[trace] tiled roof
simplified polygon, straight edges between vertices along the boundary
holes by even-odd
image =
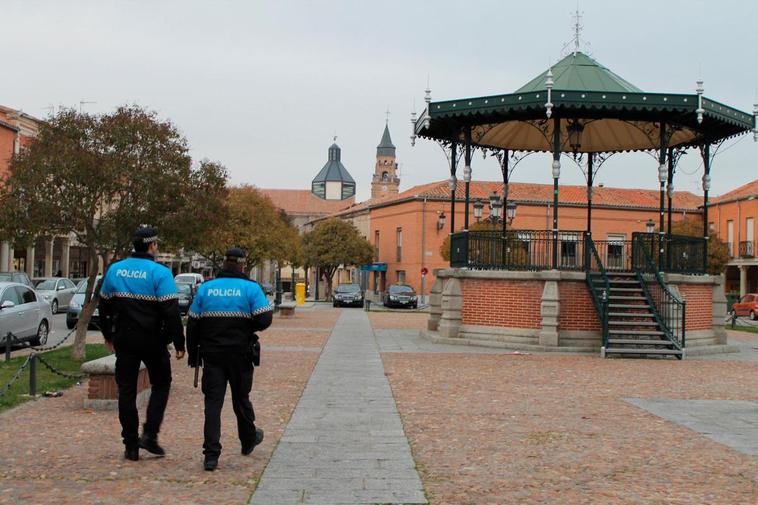
[[[718,197],[711,199],[714,203],[722,201],[727,201],[740,199],[752,196],[758,196],[758,179],[750,182]]]
[[[658,208],[660,195],[658,190],[601,187],[593,187],[593,205],[629,208]],[[509,184],[509,199],[525,203],[546,203],[553,201],[553,186],[549,184],[538,184],[513,182]],[[450,199],[449,181],[445,180],[413,187],[397,195],[393,200],[404,200],[410,198],[429,198]],[[586,186],[560,185],[559,202],[565,204],[587,205]],[[502,183],[491,181],[471,181],[470,196],[472,201],[479,199],[488,200],[494,190],[502,194]],[[702,198],[690,192],[674,192],[673,207],[679,209],[697,210],[702,204]],[[459,200],[463,198],[463,183],[459,182],[456,193]],[[375,203],[380,204],[389,203],[390,200]]]
[[[269,197],[277,208],[284,210],[288,215],[309,215],[311,216],[331,214],[354,204],[354,197],[343,200],[324,200],[312,194],[311,190],[271,189],[259,188],[259,191]]]

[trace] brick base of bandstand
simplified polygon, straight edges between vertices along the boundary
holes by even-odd
[[[118,389],[115,378],[115,355],[110,355],[82,364],[81,370],[89,375],[88,389],[87,396],[83,402],[84,408],[99,410],[114,410],[118,408]],[[137,408],[147,405],[150,397],[151,387],[147,370],[143,362],[141,363],[137,382]]]
[[[460,268],[435,270],[436,279],[430,293],[430,316],[427,330],[422,334],[431,341],[440,343],[505,348],[524,351],[547,352],[599,353],[602,345],[601,324],[594,306],[584,273],[554,270],[533,272],[472,270]],[[724,324],[726,305],[723,276],[664,274],[664,279],[672,291],[686,301],[686,356],[716,353],[735,352],[735,348],[727,345]]]

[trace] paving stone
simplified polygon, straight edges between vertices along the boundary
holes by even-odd
[[[408,445],[368,318],[363,311],[343,311],[330,336],[284,434],[251,499],[252,504],[271,502],[274,493],[284,489],[303,492],[302,503],[427,503]]]

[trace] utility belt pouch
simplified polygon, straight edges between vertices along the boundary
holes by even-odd
[[[260,366],[260,359],[261,349],[257,334],[256,336],[254,334],[250,344],[250,350],[251,358],[253,366],[257,367]]]

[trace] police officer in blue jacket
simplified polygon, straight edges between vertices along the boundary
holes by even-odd
[[[102,331],[107,345],[116,355],[115,377],[119,393],[118,406],[126,459],[138,461],[140,447],[160,457],[166,453],[158,443],[158,436],[168,399],[171,381],[170,356],[166,346],[172,341],[174,345],[177,359],[182,359],[185,353],[183,328],[179,311],[177,290],[171,271],[153,260],[157,250],[157,234],[154,229],[145,227],[136,231],[133,241],[134,252],[129,258],[113,263],[108,269],[101,285],[99,307]],[[136,401],[138,376],[141,362],[146,365],[152,389],[142,435],[138,436],[139,419]]]
[[[187,333],[190,366],[203,365],[202,390],[205,396],[204,451],[204,468],[208,471],[216,470],[222,446],[220,442],[220,416],[228,383],[231,389],[233,410],[236,416],[242,455],[249,455],[263,439],[263,430],[256,428],[254,411],[249,396],[252,387],[254,366],[259,364],[260,348],[256,333],[269,327],[272,321],[273,310],[260,286],[243,273],[245,254],[241,248],[231,248],[226,253],[222,270],[215,279],[201,284],[190,309]]]

